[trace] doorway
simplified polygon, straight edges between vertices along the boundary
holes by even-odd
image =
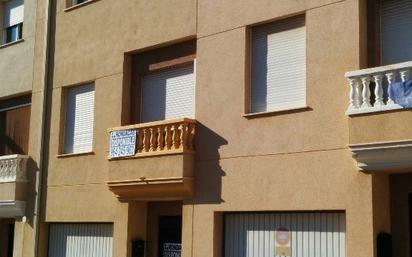
[[[182,201],[169,201],[167,202],[148,202],[147,231],[147,248],[146,257],[181,257],[182,233]]]
[[[159,216],[159,230],[158,235],[159,233],[158,250],[158,257],[181,257],[181,250],[182,228],[182,216]]]

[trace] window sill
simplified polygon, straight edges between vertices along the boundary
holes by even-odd
[[[68,12],[73,10],[76,9],[77,9],[90,4],[99,0],[88,0],[88,1],[78,4],[68,7],[64,9],[64,12]]]
[[[18,44],[25,41],[23,40],[25,39],[20,39],[12,42],[8,43],[7,43],[0,45],[0,49],[8,47],[14,45]]]
[[[248,119],[258,118],[260,117],[275,116],[277,115],[288,114],[297,112],[308,111],[313,109],[308,106],[302,106],[300,107],[293,107],[286,109],[277,110],[262,112],[252,113],[248,113],[241,115],[244,117]]]
[[[55,156],[58,158],[66,158],[78,156],[93,155],[94,155],[96,154],[92,151],[88,152],[75,153],[63,154],[59,154]]]

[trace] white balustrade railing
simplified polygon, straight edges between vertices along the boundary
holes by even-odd
[[[0,183],[9,182],[26,181],[27,164],[28,156],[22,155],[9,155],[5,156],[0,156]]]
[[[346,113],[350,115],[384,111],[400,109],[403,108],[396,104],[389,96],[389,91],[393,83],[400,81],[404,82],[409,80],[410,74],[412,70],[412,61],[390,65],[348,72],[344,75],[348,80],[350,89],[349,96],[349,106]]]

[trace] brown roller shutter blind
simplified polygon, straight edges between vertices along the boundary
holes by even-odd
[[[3,111],[0,111],[0,155],[19,154],[28,154],[29,130],[31,105]]]

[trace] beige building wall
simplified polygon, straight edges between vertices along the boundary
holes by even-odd
[[[37,0],[25,0],[24,5],[23,40],[6,46],[0,46],[0,99],[24,93],[28,93],[32,90],[33,72],[34,51],[36,23],[36,14]],[[1,21],[3,21],[3,14],[0,14]]]
[[[133,0],[113,1],[107,0],[93,1],[78,8],[65,10],[64,1],[58,0],[55,9],[55,19],[52,64],[50,127],[48,145],[47,185],[44,222],[114,222],[114,256],[130,256],[130,240],[136,236],[145,239],[147,204],[135,202],[119,202],[106,185],[108,178],[108,128],[121,126],[125,110],[123,96],[129,94],[123,85],[129,78],[125,53],[150,49],[197,37],[196,116],[198,123],[195,168],[195,196],[183,202],[183,256],[221,256],[221,213],[229,211],[310,211],[337,210],[346,212],[347,257],[375,255],[374,239],[378,230],[387,228],[387,217],[374,217],[374,199],[379,196],[373,190],[374,184],[388,190],[384,180],[374,182],[371,175],[359,172],[347,148],[350,138],[349,120],[345,113],[347,106],[347,87],[344,72],[361,68],[360,7],[359,0],[301,0],[293,1],[271,0],[230,0],[226,1],[192,0],[153,1]],[[254,25],[303,13],[306,19],[307,78],[306,82],[307,108],[299,110],[272,114],[261,117],[245,117],[245,107],[247,26]],[[93,152],[85,155],[58,156],[63,128],[64,88],[92,81],[95,86],[95,111]],[[43,257],[48,249],[44,242]]]

